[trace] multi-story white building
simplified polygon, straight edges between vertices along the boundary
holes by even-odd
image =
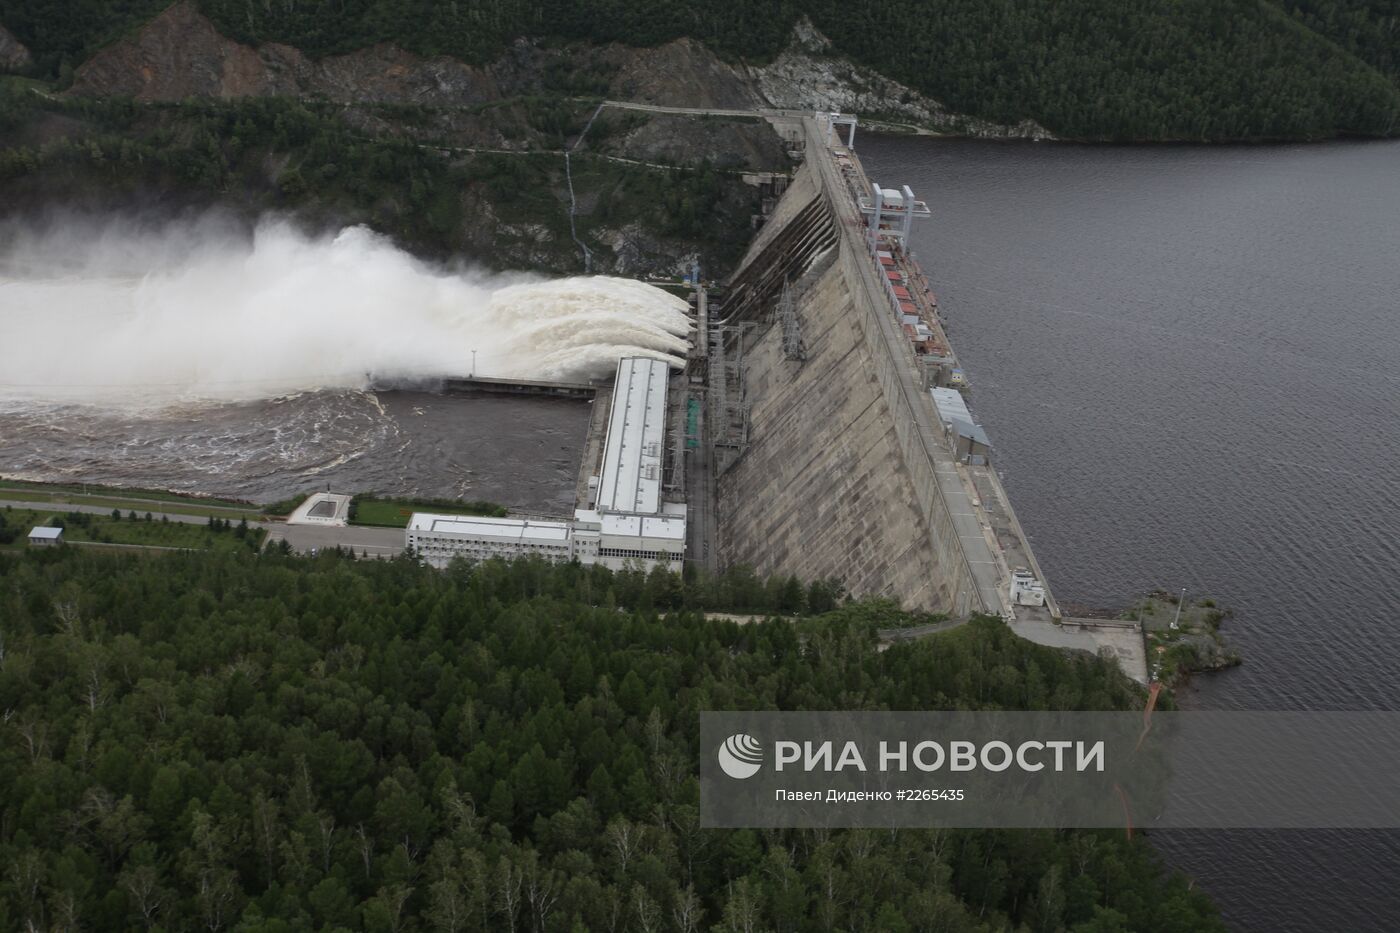
[[[658,565],[677,572],[682,569],[685,545],[685,514],[629,515],[578,509],[573,523],[575,540],[581,545],[584,541],[595,541],[593,560],[585,561],[580,550],[580,562],[596,562],[617,570],[637,565],[646,570]]]
[[[455,557],[482,560],[492,557],[514,558],[533,555],[552,560],[567,561],[574,558],[571,523],[566,521],[549,521],[414,513],[407,527],[405,544],[432,566],[443,568]]]
[[[599,474],[590,487],[591,502],[582,503],[573,521],[476,518],[418,513],[413,516],[407,530],[407,544],[428,563],[441,568],[458,556],[473,560],[534,555],[553,560],[577,560],[584,564],[601,563],[613,569],[665,567],[678,573],[682,569],[686,536],[685,503],[662,501],[662,479],[669,368],[665,362],[644,358],[625,358],[619,362]]]

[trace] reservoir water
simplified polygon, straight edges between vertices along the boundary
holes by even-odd
[[[1196,680],[1182,701],[1191,707],[1273,709],[1397,709],[1400,602],[1392,586],[1400,576],[1400,147],[1395,141],[1300,146],[1108,148],[866,136],[856,144],[870,176],[887,185],[909,183],[934,212],[915,232],[914,246],[946,313],[951,340],[972,382],[970,406],[991,434],[996,463],[1059,600],[1114,609],[1156,586],[1210,596],[1237,613],[1224,630],[1247,659],[1242,668]],[[1400,834],[1359,831],[1324,833],[1230,831],[1154,835],[1165,856],[1215,896],[1232,926],[1249,931],[1393,930],[1400,921]]]

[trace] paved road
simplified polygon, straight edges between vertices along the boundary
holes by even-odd
[[[694,108],[657,105],[625,101],[607,100],[602,103],[601,107],[659,113],[711,116],[746,117],[779,117],[799,119],[813,116],[813,110],[791,110],[768,108],[729,109],[723,108]]]
[[[101,542],[70,540],[66,540],[64,544],[85,547],[89,547],[101,549],[128,549],[144,551],[182,551],[187,552],[201,549],[141,544],[134,544],[110,542]]]
[[[878,631],[878,637],[882,646],[911,641],[953,629],[967,623],[970,619],[963,618],[959,619],[951,619],[924,625],[892,629],[882,629]]]
[[[393,557],[402,552],[405,544],[405,533],[403,529],[354,526],[336,527],[332,526],[292,525],[279,523],[266,526],[268,531],[268,545],[285,539],[295,551],[304,552],[337,546],[353,549],[357,555],[363,553],[373,557]]]
[[[54,502],[40,502],[0,499],[0,508],[7,506],[55,514],[67,512],[78,512],[105,515],[110,515],[114,507]],[[138,515],[144,515],[147,510],[156,519],[167,519],[173,522],[204,525],[210,520],[205,516],[170,513],[146,509],[137,509]],[[124,516],[131,509],[121,509]]]
[[[404,549],[405,533],[402,529],[376,528],[356,526],[336,527],[303,525],[295,526],[277,522],[268,522],[257,525],[267,530],[269,543],[286,539],[295,550],[306,552],[312,549],[337,546],[352,548],[358,553],[365,552],[372,556],[389,557],[397,555]],[[17,508],[30,509],[51,514],[72,511],[110,516],[112,509],[108,507],[0,499],[0,509],[7,505]],[[154,519],[201,525],[207,524],[208,517],[150,511]]]
[[[680,164],[659,163],[592,151],[578,151],[554,149],[501,149],[424,143],[413,145],[418,149],[444,153],[491,154],[516,156],[547,155],[566,157],[570,155],[673,172],[692,172],[695,166]],[[715,168],[714,173],[741,176],[745,175],[786,174],[782,172],[766,172],[749,169],[737,169]],[[356,136],[352,138],[372,142],[398,142],[382,137]],[[754,115],[748,111],[745,115]]]

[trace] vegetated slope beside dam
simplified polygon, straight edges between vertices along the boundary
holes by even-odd
[[[773,97],[780,81],[768,69],[796,51],[810,56],[800,69],[808,96],[865,96],[909,117],[915,95],[942,102],[940,110],[1007,127],[1034,123],[1059,136],[1113,140],[1314,138],[1350,134],[1395,134],[1400,106],[1394,59],[1396,16],[1393,0],[1186,0],[1170,4],[1123,4],[1114,0],[1034,0],[1008,7],[967,0],[905,0],[859,9],[830,0],[796,0],[758,9],[744,0],[716,0],[703,6],[679,2],[469,2],[414,7],[364,0],[335,4],[251,4],[238,0],[185,0],[169,9],[159,0],[118,5],[85,3],[56,16],[44,0],[0,0],[0,19],[36,56],[35,73],[58,75],[81,65],[106,45],[127,49],[142,24],[181,10],[184,22],[198,17],[257,53],[216,61],[187,46],[204,65],[238,85],[323,86],[350,76],[352,89],[364,86],[357,65],[377,71],[389,85],[429,61],[446,88],[488,97],[526,77],[565,41],[569,60],[591,62],[612,96],[632,85],[638,100],[676,90],[697,102]]]
[[[488,17],[473,3],[435,5],[420,17],[367,1],[336,6],[228,4],[218,0],[70,5],[59,15],[37,0],[0,0],[0,68],[18,75],[0,78],[0,200],[11,213],[43,213],[55,204],[92,212],[133,208],[165,214],[216,205],[254,216],[270,210],[291,213],[318,230],[363,222],[424,256],[467,258],[494,268],[674,274],[696,261],[716,276],[733,266],[772,193],[756,177],[792,169],[783,142],[760,121],[595,110],[604,98],[674,106],[851,110],[870,118],[965,135],[1129,139],[1312,137],[1395,132],[1400,98],[1380,36],[1388,19],[1361,15],[1333,44],[1269,6],[1213,8],[1207,27],[1171,12],[1099,11],[1097,0],[1058,5],[1054,17],[1034,4],[1004,23],[951,2],[929,12],[919,0],[880,8],[858,24],[817,1],[760,15],[722,0],[702,10],[583,4],[522,8],[498,3]],[[1083,35],[1118,37],[1126,28],[1132,35],[1085,53]],[[1027,31],[1047,27],[1045,44]]]
[[[217,206],[252,218],[269,211],[292,214],[313,230],[365,224],[429,258],[463,258],[498,269],[672,274],[698,260],[709,269],[725,268],[739,257],[764,193],[745,173],[786,173],[792,162],[781,141],[762,121],[712,121],[672,115],[596,111],[603,87],[593,64],[558,53],[525,54],[493,75],[386,47],[338,60],[313,61],[288,47],[248,47],[224,36],[186,2],[178,5],[82,66],[68,91],[19,78],[0,79],[0,199],[9,214],[44,215],[56,206],[87,213],[136,212],[166,216]],[[693,74],[676,82],[703,88]]]

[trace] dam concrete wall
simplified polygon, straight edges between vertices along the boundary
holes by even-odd
[[[749,406],[748,448],[717,480],[718,544],[722,564],[750,564],[761,574],[794,575],[801,579],[839,578],[854,596],[886,595],[906,605],[961,616],[977,611],[1000,612],[999,567],[954,462],[944,447],[932,403],[917,377],[912,351],[883,303],[856,209],[813,131],[806,162],[732,280],[725,314],[755,323],[754,334],[743,350],[744,397]],[[802,283],[795,301],[807,359],[790,359],[783,351],[782,328],[773,323],[773,307],[784,281]],[[792,232],[823,212],[834,237],[794,253],[792,244],[813,242]]]
[[[886,596],[912,608],[945,612],[955,621],[976,613],[1000,614],[1016,634],[1039,644],[1105,656],[1140,684],[1151,678],[1141,627],[1134,623],[1064,620],[993,466],[958,457],[948,444],[913,347],[898,322],[857,198],[872,190],[857,157],[818,127],[821,114],[803,120],[806,161],[725,288],[722,308],[700,313],[709,368],[693,375],[721,424],[709,433],[719,466],[704,466],[705,516],[717,529],[704,550],[722,565],[748,564],[763,576],[792,575],[802,580],[837,579],[856,597]],[[1012,604],[1011,571],[1027,567],[1044,588],[1044,605]],[[912,637],[944,630],[942,624],[914,630]]]
[[[890,596],[908,605],[940,610],[952,605],[947,581],[956,576],[940,567],[901,456],[891,414],[876,374],[876,363],[855,320],[858,314],[839,263],[832,263],[798,300],[807,360],[788,360],[782,352],[780,327],[768,326],[745,352],[746,398],[750,405],[750,446],[718,482],[719,551],[722,564],[751,564],[761,575],[794,575],[803,580],[840,579],[853,594]]]

